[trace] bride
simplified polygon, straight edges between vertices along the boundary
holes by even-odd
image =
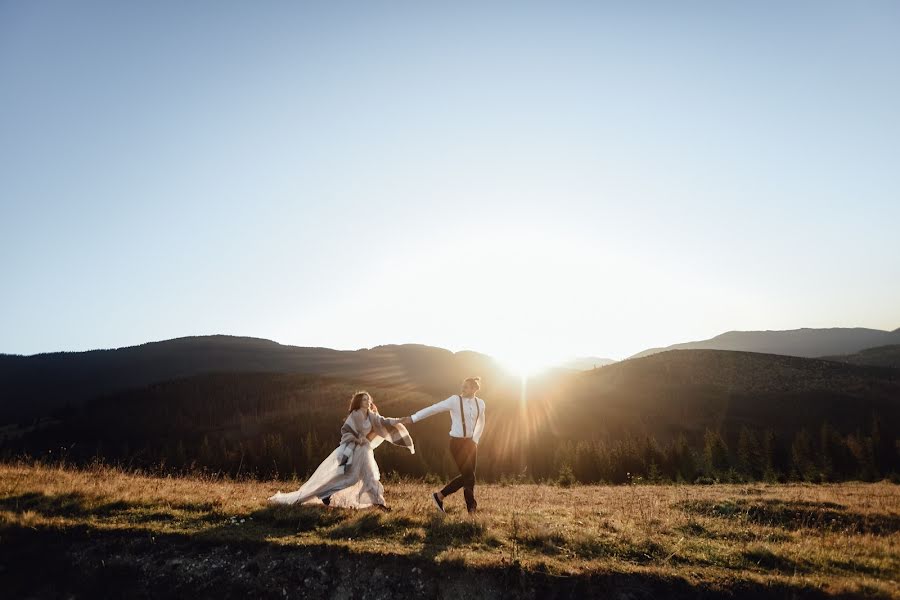
[[[341,507],[362,508],[374,505],[383,510],[389,510],[385,504],[384,489],[380,481],[380,473],[372,451],[384,440],[407,448],[414,454],[413,442],[406,428],[396,419],[381,417],[369,393],[365,391],[357,391],[352,398],[348,415],[341,429],[341,444],[321,464],[300,489],[289,493],[278,492],[267,500],[272,504],[297,504],[320,501],[326,505]]]

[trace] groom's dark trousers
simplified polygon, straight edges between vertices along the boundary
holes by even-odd
[[[468,511],[475,511],[477,506],[474,494],[476,463],[477,465],[477,444],[470,438],[459,438],[450,436],[450,452],[461,474],[448,483],[440,493],[444,496],[449,496],[462,487],[464,491],[465,500]]]

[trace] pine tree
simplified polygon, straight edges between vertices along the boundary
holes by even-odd
[[[561,474],[565,471],[572,473],[575,460],[575,446],[572,441],[566,440],[558,445],[554,457],[554,465],[557,475]]]
[[[211,468],[213,465],[213,459],[212,450],[209,441],[208,436],[204,435],[198,453],[198,455],[201,465],[206,468]]]
[[[650,481],[657,481],[661,478],[660,467],[666,460],[665,453],[657,442],[654,436],[648,435],[643,440],[643,445],[641,452],[642,471]]]
[[[597,470],[597,474],[598,481],[611,481],[613,478],[613,472],[612,457],[609,445],[603,442],[597,442],[593,444],[594,460]]]
[[[778,472],[776,466],[776,453],[777,439],[773,429],[767,429],[763,435],[762,449],[763,455],[763,479],[770,482],[775,482],[778,478]]]
[[[872,438],[868,436],[864,437],[858,431],[848,436],[846,442],[848,450],[853,458],[855,465],[853,476],[858,479],[865,481],[873,481],[876,476]]]
[[[689,445],[684,434],[680,433],[673,446],[672,459],[675,464],[675,479],[679,478],[687,482],[693,482],[697,476],[697,468],[693,451]]]
[[[576,445],[573,469],[575,477],[581,482],[586,483],[595,482],[599,480],[599,474],[596,466],[595,455],[591,446],[587,441],[582,440]]]
[[[720,476],[728,470],[729,466],[727,445],[718,431],[714,431],[707,429],[704,436],[704,455],[705,469],[708,475],[713,476]]]
[[[763,453],[763,449],[755,432],[745,425],[740,429],[737,454],[739,471],[744,478],[756,480],[763,476],[765,460]]]
[[[813,481],[818,477],[812,443],[812,439],[808,431],[805,428],[798,431],[795,435],[791,448],[791,453],[793,466],[793,470],[795,477],[808,481]]]
[[[875,473],[875,477],[883,477],[893,471],[896,466],[893,440],[893,436],[890,431],[886,432],[884,426],[884,422],[877,413],[873,413],[871,420],[871,434],[873,450],[873,458]]]
[[[187,461],[187,455],[183,441],[179,440],[174,449],[172,456],[172,465],[178,468],[182,468],[186,465]]]
[[[828,422],[824,422],[821,427],[820,432],[819,465],[823,480],[828,481],[832,481],[836,479],[836,463],[838,460],[840,438]]]

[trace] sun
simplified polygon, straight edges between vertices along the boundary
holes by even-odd
[[[550,368],[555,364],[553,359],[538,350],[531,350],[527,348],[520,348],[510,350],[501,354],[497,359],[501,366],[512,373],[523,378],[539,374],[544,371]]]

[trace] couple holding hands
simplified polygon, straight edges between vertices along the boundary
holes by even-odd
[[[355,393],[351,401],[348,415],[342,427],[340,444],[321,464],[300,489],[289,493],[279,492],[269,498],[269,502],[277,504],[296,504],[320,501],[326,505],[353,508],[374,506],[387,511],[379,470],[373,451],[385,440],[408,449],[414,454],[414,444],[406,426],[443,412],[449,412],[451,417],[449,448],[460,474],[439,491],[432,493],[431,499],[440,512],[445,512],[443,502],[446,497],[463,488],[468,513],[474,515],[477,508],[474,491],[478,444],[485,424],[485,402],[476,395],[482,385],[479,377],[469,377],[463,381],[461,392],[404,418],[387,418],[380,415],[369,393],[364,391]]]

